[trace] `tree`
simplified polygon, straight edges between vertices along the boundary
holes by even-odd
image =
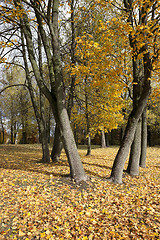
[[[39,100],[37,103],[33,88],[31,77],[27,60],[26,53],[24,38],[22,31],[21,33],[22,49],[23,57],[25,68],[27,84],[28,84],[28,88],[30,95],[33,107],[37,122],[39,133],[39,137],[40,141],[42,144],[42,154],[43,152],[42,158],[42,162],[50,163],[50,157],[48,141],[48,133],[47,124],[45,116],[44,104],[45,100],[43,94],[40,89],[39,98]],[[43,76],[42,61],[41,44],[41,40],[39,34],[38,35],[38,40],[39,66],[40,71],[42,78]]]
[[[142,78],[137,84],[138,92],[141,86],[142,90],[138,95],[138,101],[136,101],[136,105],[133,109],[130,115],[123,140],[116,157],[113,166],[110,179],[114,182],[121,183],[124,165],[134,138],[138,122],[146,106],[148,97],[149,97],[151,90],[151,83],[150,85],[152,70],[153,72],[155,62],[157,62],[159,57],[159,53],[158,42],[157,43],[159,29],[158,25],[158,21],[157,15],[158,7],[157,1],[151,1],[147,2],[143,1],[142,2],[134,1],[124,1],[124,6],[128,14],[128,21],[130,24],[131,28],[129,36],[130,40],[130,44],[132,48],[133,66],[133,77],[139,70],[144,72]],[[138,68],[138,65],[136,60],[141,61],[142,67]],[[139,166],[139,160],[135,163],[134,167]],[[137,11],[139,12],[139,20],[138,16],[134,17]]]
[[[63,76],[61,62],[59,45],[58,26],[58,13],[59,1],[55,0],[56,1],[49,1],[47,7],[47,12],[45,9],[44,3],[40,4],[40,2],[30,1],[29,5],[34,11],[38,26],[39,26],[42,42],[47,59],[47,63],[49,71],[50,81],[50,86],[51,90],[47,87],[41,76],[34,53],[34,47],[32,39],[32,32],[30,26],[29,20],[29,16],[23,7],[20,1],[14,1],[15,7],[22,12],[22,16],[20,16],[20,20],[21,28],[26,40],[26,45],[30,62],[38,85],[42,92],[48,100],[51,106],[56,122],[60,128],[61,133],[63,141],[63,145],[67,155],[70,167],[70,171],[71,176],[75,181],[79,181],[86,180],[87,178],[82,165],[77,149],[71,128],[67,111],[65,101],[65,97],[63,85]],[[49,31],[50,39],[48,39],[47,31]],[[44,22],[46,25],[47,29],[44,28]],[[49,46],[51,41],[51,47]]]

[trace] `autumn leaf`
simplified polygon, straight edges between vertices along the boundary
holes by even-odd
[[[148,167],[145,169],[141,169],[140,176],[133,178],[128,175],[124,176],[124,185],[114,185],[105,180],[108,175],[118,148],[114,147],[104,149],[98,148],[94,148],[90,157],[85,156],[86,150],[79,150],[85,170],[91,178],[86,188],[82,189],[74,183],[68,178],[61,176],[63,171],[66,175],[69,171],[66,155],[63,151],[59,163],[55,164],[46,165],[36,162],[40,157],[41,149],[41,145],[17,145],[13,146],[1,145],[0,148],[0,181],[1,197],[0,202],[2,214],[0,216],[0,235],[2,239],[10,240],[11,239],[31,239],[35,238],[55,240],[56,239],[73,239],[139,239],[158,239],[159,219],[159,164],[160,148],[148,148],[147,163]]]

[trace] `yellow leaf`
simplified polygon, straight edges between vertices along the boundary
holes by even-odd
[[[19,236],[22,237],[26,234],[20,230],[19,231]]]

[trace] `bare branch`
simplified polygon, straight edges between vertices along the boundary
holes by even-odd
[[[27,88],[28,90],[28,86],[25,84],[15,84],[7,86],[0,91],[0,94],[2,94],[2,92],[3,92],[9,88],[13,87],[17,87],[22,86]]]

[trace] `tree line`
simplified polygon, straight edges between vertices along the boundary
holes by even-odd
[[[49,144],[50,114],[52,113],[56,124],[53,147],[51,155],[52,161],[58,161],[63,146],[69,162],[71,178],[77,182],[86,181],[88,177],[85,172],[78,152],[74,134],[72,130],[85,127],[88,144],[88,155],[91,151],[91,137],[100,132],[104,137],[104,133],[123,125],[127,123],[119,150],[113,164],[110,181],[121,183],[125,161],[130,153],[127,172],[133,175],[139,175],[139,166],[146,167],[147,130],[146,115],[148,98],[148,110],[153,119],[159,109],[158,104],[153,104],[154,101],[159,102],[159,11],[160,7],[158,1],[139,1],[135,0],[113,1],[86,0],[82,1],[69,0],[64,1],[52,0],[6,0],[0,4],[1,28],[0,36],[1,52],[0,63],[5,68],[1,84],[2,88],[1,95],[9,94],[5,101],[10,101],[10,116],[13,116],[17,109],[21,116],[22,136],[22,142],[25,138],[25,130],[31,120],[35,131],[34,125],[38,126],[39,137],[42,144],[43,162],[50,162]],[[33,106],[36,125],[33,124],[32,115],[29,103]],[[14,128],[19,127],[11,124],[12,142],[14,137]],[[150,98],[151,90],[153,88],[153,94]],[[159,125],[159,119],[154,121]]]

